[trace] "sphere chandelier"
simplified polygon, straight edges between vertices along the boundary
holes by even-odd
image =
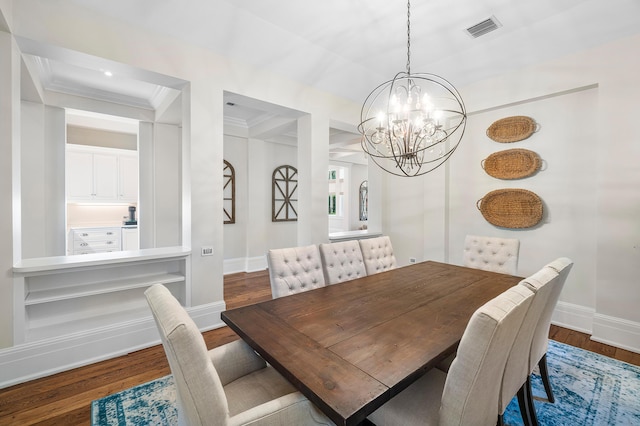
[[[446,162],[458,146],[463,136],[467,118],[464,103],[457,89],[445,79],[437,75],[425,73],[411,73],[410,60],[410,0],[407,4],[407,55],[406,72],[398,72],[394,78],[381,84],[370,93],[363,104],[358,132],[362,135],[361,144],[363,149],[379,167],[391,174],[410,177],[423,175],[435,169]]]

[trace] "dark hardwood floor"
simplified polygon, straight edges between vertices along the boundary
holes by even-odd
[[[25,383],[0,390],[0,425],[66,425],[90,425],[90,405],[93,400],[169,374],[169,368],[162,346],[155,346],[123,356]],[[224,282],[225,300],[229,309],[271,299],[271,294],[267,270],[254,273],[242,273],[225,276]],[[552,325],[549,336],[555,340],[595,352],[640,366],[640,354],[591,341],[588,335]],[[238,336],[226,327],[203,333],[209,349],[238,339]]]

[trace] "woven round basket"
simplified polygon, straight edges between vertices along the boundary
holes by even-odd
[[[539,196],[530,191],[522,189],[500,189],[489,192],[477,202],[477,206],[485,219],[490,223],[496,226],[507,228],[528,228],[536,225],[541,221],[543,213],[543,208],[542,201]]]
[[[488,137],[497,142],[504,143],[510,143],[523,140],[531,136],[536,130],[536,123],[532,118],[525,116],[511,116],[496,121],[487,129],[486,133]]]
[[[541,166],[541,160],[537,153],[524,149],[511,149],[493,153],[480,163],[485,172],[491,176],[500,179],[518,179],[530,176],[537,172]]]

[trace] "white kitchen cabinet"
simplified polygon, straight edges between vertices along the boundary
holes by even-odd
[[[66,154],[66,190],[67,198],[76,200],[81,199],[91,199],[93,192],[93,154],[86,152],[78,152],[68,150]]]
[[[139,240],[138,231],[137,227],[122,227],[122,250],[126,251],[129,250],[139,250]]]
[[[120,201],[133,203],[137,203],[138,199],[139,168],[137,155],[130,155],[122,154],[118,156],[119,165],[118,163],[119,171],[119,190],[118,197]]]
[[[66,185],[67,201],[72,202],[106,203],[113,202],[137,202],[138,194],[138,162],[137,153],[131,153],[125,150],[83,146],[68,144],[66,158]]]

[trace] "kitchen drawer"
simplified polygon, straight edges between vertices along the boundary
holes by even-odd
[[[121,251],[121,228],[117,227],[105,227],[103,228],[94,228],[72,229],[70,232],[69,244],[71,254],[104,253],[103,252]]]
[[[120,251],[121,249],[120,239],[106,239],[108,240],[90,241],[74,241],[74,251],[82,251],[90,249],[94,252],[97,250]]]
[[[103,228],[81,229],[76,229],[72,230],[72,233],[74,240],[82,240],[89,241],[98,240],[113,239],[115,238],[120,239],[121,228],[109,228]]]

